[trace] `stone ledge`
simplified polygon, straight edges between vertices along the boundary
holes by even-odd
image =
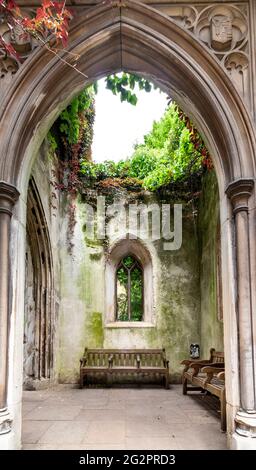
[[[105,326],[105,328],[154,328],[155,326],[153,323],[140,321],[141,322],[130,322],[118,321],[120,322],[115,322],[107,323]]]

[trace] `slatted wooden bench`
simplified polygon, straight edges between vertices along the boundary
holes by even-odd
[[[216,352],[213,348],[210,351],[210,358],[207,360],[200,359],[196,360],[184,360],[181,364],[185,365],[182,376],[183,390],[183,394],[186,395],[188,391],[206,391],[216,396],[220,399],[221,424],[221,428],[224,432],[226,429],[226,401],[225,390],[224,359],[224,352]],[[189,382],[192,386],[187,386]]]
[[[108,378],[113,379],[116,374],[123,376],[136,376],[142,378],[145,376],[152,377],[162,377],[166,388],[169,388],[169,361],[166,360],[165,349],[152,349],[148,350],[140,349],[127,349],[123,350],[109,349],[88,349],[86,348],[83,356],[80,360],[80,387],[82,388],[86,379],[90,376],[98,377],[101,376],[109,383]]]

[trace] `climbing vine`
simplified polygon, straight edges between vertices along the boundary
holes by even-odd
[[[55,183],[58,189],[76,194],[81,185],[79,174],[81,161],[87,161],[91,159],[91,147],[93,136],[93,126],[95,117],[94,92],[94,88],[91,86],[82,91],[78,96],[74,98],[68,107],[61,113],[48,134],[48,141],[52,152],[56,152],[59,163],[57,171],[55,175],[57,177]]]
[[[48,133],[47,138],[50,150],[50,155],[55,154],[57,158],[58,163],[53,171],[53,179],[52,183],[56,189],[66,193],[68,200],[68,244],[69,250],[71,253],[73,245],[72,241],[76,220],[75,216],[77,192],[82,190],[82,183],[80,175],[81,165],[81,161],[88,161],[92,158],[90,154],[93,135],[93,126],[95,117],[94,92],[94,87],[91,86],[82,91],[78,96],[74,98],[70,104],[60,115]]]

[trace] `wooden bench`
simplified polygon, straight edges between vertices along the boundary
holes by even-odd
[[[136,376],[140,377],[147,376],[162,377],[166,388],[169,388],[169,361],[166,360],[165,349],[152,349],[148,350],[140,349],[127,349],[123,350],[107,349],[88,349],[86,348],[83,356],[80,360],[80,388],[84,387],[84,381],[88,382],[88,377],[92,375],[96,378],[100,376],[105,378],[108,383],[109,376],[111,379],[111,383],[115,374],[123,376]]]
[[[224,352],[216,352],[213,348],[210,351],[210,358],[207,360],[200,359],[196,360],[184,360],[181,364],[185,365],[182,376],[183,394],[186,395],[188,391],[206,391],[218,397],[220,401],[221,423],[221,430],[226,431],[226,405],[224,363]],[[191,387],[187,386],[190,382]]]

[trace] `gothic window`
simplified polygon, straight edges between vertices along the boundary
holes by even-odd
[[[116,321],[143,321],[143,269],[139,261],[133,255],[128,255],[121,260],[117,267],[116,274]]]
[[[155,319],[154,312],[154,291],[155,287],[151,254],[145,246],[139,239],[129,238],[127,236],[115,242],[106,259],[105,274],[105,325],[110,328],[124,328],[128,326],[136,328],[154,326]]]

